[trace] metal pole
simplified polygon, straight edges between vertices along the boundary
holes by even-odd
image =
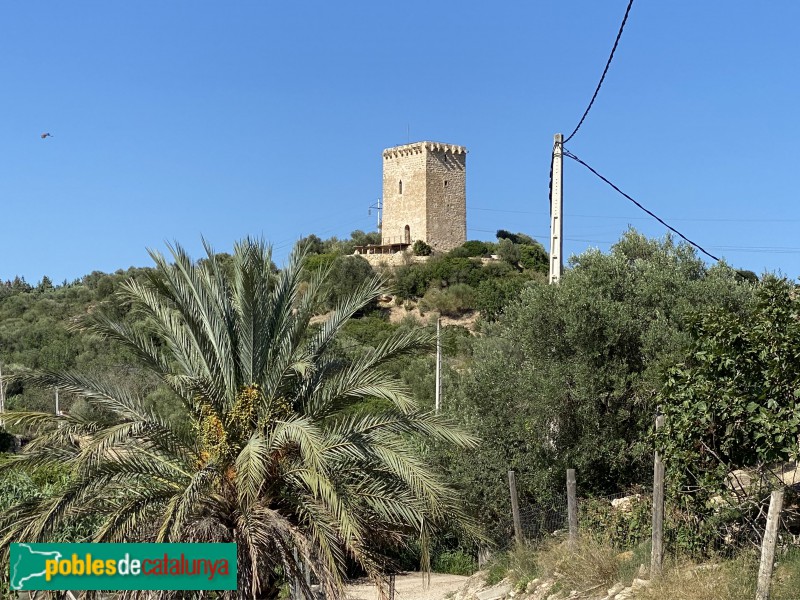
[[[435,393],[435,412],[439,412],[440,407],[441,393],[441,351],[440,328],[441,319],[440,316],[437,320],[436,356]]]
[[[55,412],[56,416],[60,416],[59,401],[59,394],[58,387],[56,387],[55,390]]]
[[[563,177],[562,165],[563,157],[563,134],[555,134],[553,151],[550,216],[550,260],[549,283],[554,283],[560,280],[563,268],[562,259],[563,237],[562,203]]]

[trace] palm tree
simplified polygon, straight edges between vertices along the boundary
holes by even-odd
[[[180,246],[170,247],[172,261],[151,251],[156,267],[144,282],[129,281],[121,294],[147,325],[136,328],[96,314],[85,327],[124,345],[179,398],[186,414],[181,423],[167,420],[138,397],[110,383],[70,372],[28,375],[28,382],[60,389],[82,399],[95,409],[91,414],[7,413],[6,422],[38,429],[39,435],[4,468],[56,465],[70,469],[70,483],[54,496],[17,505],[0,516],[0,549],[12,541],[48,541],[61,525],[88,513],[100,521],[92,540],[114,542],[236,542],[238,550],[238,590],[229,597],[266,599],[275,595],[282,580],[299,579],[304,594],[310,593],[299,575],[303,564],[315,575],[331,599],[341,597],[347,561],[354,561],[378,582],[392,550],[418,540],[426,566],[431,537],[447,518],[466,523],[457,496],[418,455],[420,439],[432,439],[470,448],[476,442],[442,417],[421,409],[400,382],[383,369],[390,361],[431,345],[430,335],[422,330],[401,332],[352,359],[336,347],[344,323],[386,290],[380,277],[366,282],[318,327],[309,324],[325,284],[324,270],[301,282],[303,250],[296,248],[283,271],[276,273],[266,244],[248,239],[236,245],[232,259],[223,266],[207,244],[205,259],[195,263]],[[362,409],[366,400],[381,409]]]

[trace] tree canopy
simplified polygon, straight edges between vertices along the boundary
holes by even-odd
[[[451,411],[486,442],[465,458],[445,451],[443,460],[451,463],[455,479],[472,506],[481,506],[481,520],[501,540],[509,533],[506,469],[516,469],[518,486],[525,501],[546,499],[562,490],[565,468],[576,468],[581,475],[582,492],[616,492],[632,484],[646,482],[651,468],[652,447],[648,439],[665,371],[681,357],[689,339],[690,315],[696,307],[717,307],[735,312],[747,304],[753,290],[724,265],[707,268],[688,246],[674,243],[670,238],[657,242],[630,231],[606,254],[591,250],[573,258],[559,285],[535,284],[522,288],[519,296],[475,345],[473,359],[464,375],[456,378],[456,390],[447,401]]]

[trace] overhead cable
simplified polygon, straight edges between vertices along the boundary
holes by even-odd
[[[659,222],[668,229],[676,234],[685,241],[696,248],[703,253],[716,261],[720,261],[721,259],[707,251],[701,246],[688,238],[678,230],[671,226],[662,219],[646,208],[632,197],[624,192],[613,183],[571,152],[564,148],[563,154],[582,165],[616,191]]]
[[[600,79],[592,97],[578,124],[569,136],[565,139],[563,143],[568,143],[581,127],[590,111],[603,83],[612,61],[628,18],[634,0],[629,0],[626,11],[610,54]]]

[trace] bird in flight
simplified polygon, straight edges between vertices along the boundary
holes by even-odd
[[[46,139],[48,137],[54,137],[49,133],[42,133],[41,135],[41,139]]]

